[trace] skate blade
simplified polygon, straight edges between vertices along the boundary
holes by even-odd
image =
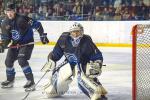
[[[35,86],[32,86],[28,88],[25,88],[25,92],[35,91],[35,89],[36,91]]]
[[[98,100],[109,100],[106,98],[101,98]]]
[[[10,86],[1,86],[1,88],[5,89],[9,88],[13,88],[13,85],[8,85]]]
[[[27,88],[26,87],[25,92],[35,91],[37,89],[33,88]]]
[[[108,98],[104,96],[103,96],[99,99],[102,100],[108,100]]]

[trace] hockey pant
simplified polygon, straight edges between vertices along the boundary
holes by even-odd
[[[32,71],[30,66],[29,65],[28,60],[30,59],[32,52],[32,51],[34,47],[34,45],[28,45],[30,46],[26,46],[18,48],[9,48],[7,54],[5,62],[6,68],[6,73],[8,82],[9,81],[13,81],[15,77],[15,70],[13,66],[14,66],[14,63],[17,59],[18,61],[18,62],[22,69],[24,73],[27,80],[29,80],[34,81]]]

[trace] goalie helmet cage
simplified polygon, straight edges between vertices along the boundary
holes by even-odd
[[[132,29],[132,47],[132,77],[133,75],[132,80],[133,81],[132,84],[132,100],[150,100],[150,24],[137,24],[139,25],[135,25]]]

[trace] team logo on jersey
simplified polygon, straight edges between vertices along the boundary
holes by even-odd
[[[15,40],[19,40],[20,39],[20,35],[18,31],[16,30],[11,30],[12,35],[12,39]]]
[[[75,54],[67,53],[65,53],[66,58],[68,59],[69,63],[76,64],[77,64],[77,56],[76,58]]]

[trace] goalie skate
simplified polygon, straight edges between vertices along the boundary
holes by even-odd
[[[108,100],[106,96],[105,95],[101,95],[101,96],[100,100]]]
[[[1,83],[1,88],[12,88],[14,84],[14,81],[9,81],[7,80]]]
[[[102,95],[100,96],[102,97],[96,100],[108,100],[106,96]]]

